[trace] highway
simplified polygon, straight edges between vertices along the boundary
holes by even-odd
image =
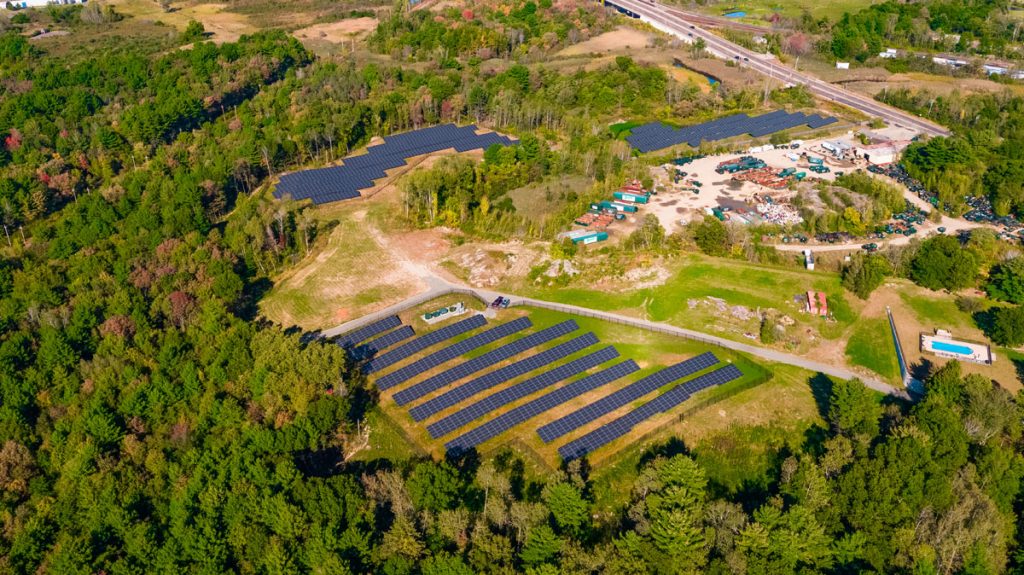
[[[720,58],[732,61],[786,84],[803,85],[813,94],[859,111],[869,116],[879,118],[892,125],[908,128],[932,136],[946,136],[951,133],[943,127],[912,114],[878,102],[869,97],[850,91],[789,67],[768,56],[751,51],[724,39],[699,26],[699,22],[687,20],[687,14],[648,0],[614,0],[615,4],[640,15],[642,19],[664,32],[673,34],[685,41],[691,42],[698,38],[703,39],[709,52]]]

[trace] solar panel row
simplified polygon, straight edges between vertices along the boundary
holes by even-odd
[[[418,422],[442,410],[455,405],[485,390],[537,369],[551,365],[552,363],[598,343],[598,338],[591,332],[543,351],[509,365],[485,374],[410,409],[410,415]]]
[[[528,317],[522,317],[470,337],[433,353],[383,376],[376,381],[378,389],[384,390],[404,382],[413,377],[482,346],[531,327],[532,323]]]
[[[335,341],[336,344],[344,348],[353,346],[367,339],[385,331],[392,329],[401,325],[401,320],[396,316],[389,316],[389,317],[364,327],[340,336]]]
[[[445,447],[451,452],[456,453],[473,448],[513,427],[579,396],[626,376],[639,370],[639,366],[631,359],[573,382],[504,413],[448,442]]]
[[[380,337],[357,347],[350,352],[351,357],[358,360],[362,360],[374,355],[387,348],[411,337],[415,334],[413,328],[409,326],[402,326],[399,328],[387,333]]]
[[[807,115],[801,112],[788,113],[783,110],[779,110],[751,118],[745,114],[738,114],[699,124],[678,129],[661,123],[650,123],[632,129],[627,141],[635,148],[644,153],[685,143],[696,149],[702,141],[711,142],[745,134],[758,137],[804,125],[816,129],[838,121],[833,117],[823,117],[816,114]]]
[[[619,354],[614,347],[609,346],[540,374],[482,399],[428,426],[428,431],[433,438],[441,437],[485,415],[503,407],[514,401],[551,386],[563,380],[581,373],[591,368],[616,358]]]
[[[580,457],[626,434],[641,422],[655,415],[666,411],[682,403],[696,392],[709,387],[726,383],[742,377],[742,373],[735,365],[729,365],[712,372],[702,375],[676,387],[655,398],[629,413],[572,441],[559,448],[559,454],[566,460]]]
[[[478,357],[471,359],[396,393],[393,398],[398,405],[405,405],[414,400],[492,365],[578,329],[576,322],[572,320],[567,320],[490,351]]]
[[[453,124],[446,124],[385,137],[383,144],[368,147],[366,154],[345,159],[342,166],[306,170],[282,176],[273,194],[279,199],[288,196],[295,200],[310,199],[317,204],[359,197],[359,190],[372,187],[375,180],[386,177],[385,171],[406,164],[406,158],[452,148],[460,152],[488,147],[492,145],[512,145],[513,141],[509,138],[495,133],[476,134],[476,125],[458,127]]]
[[[539,428],[538,433],[544,442],[547,443],[595,420],[608,413],[657,390],[663,386],[708,368],[718,363],[718,359],[709,351],[649,375],[572,413]]]
[[[374,358],[367,363],[363,370],[366,373],[373,373],[399,362],[431,346],[472,330],[486,325],[486,321],[483,315],[478,314],[449,325],[404,344],[387,353]]]

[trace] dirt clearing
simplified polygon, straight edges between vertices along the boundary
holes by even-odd
[[[184,30],[190,21],[195,20],[202,24],[213,42],[219,43],[236,41],[242,35],[259,31],[244,15],[228,11],[226,4],[207,4],[185,5],[181,3],[174,3],[170,12],[165,11],[155,2],[147,0],[111,0],[110,4],[118,11],[144,21],[158,21],[170,25],[179,30]]]
[[[301,40],[318,40],[333,43],[344,43],[364,36],[375,29],[378,23],[378,19],[367,17],[347,19],[336,22],[316,24],[297,30],[293,33],[295,37]]]
[[[652,34],[630,28],[620,27],[615,30],[602,34],[588,40],[566,48],[558,52],[557,56],[574,56],[647,47],[653,38]]]

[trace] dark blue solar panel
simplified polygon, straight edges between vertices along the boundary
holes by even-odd
[[[385,137],[383,144],[368,147],[366,154],[345,159],[342,166],[308,170],[282,176],[273,194],[278,198],[311,199],[317,204],[359,197],[359,191],[374,186],[376,180],[386,177],[386,171],[404,165],[409,157],[452,148],[461,151],[484,148],[494,144],[510,145],[514,143],[510,138],[492,133],[477,135],[475,126],[459,128],[451,124],[447,124]]]
[[[445,447],[450,451],[456,453],[475,447],[513,427],[579,396],[626,376],[639,370],[639,366],[631,359],[573,382],[513,409],[479,426],[448,442]]]
[[[403,326],[393,331],[389,332],[378,338],[357,347],[351,350],[350,355],[353,358],[362,360],[374,355],[387,348],[411,337],[415,335],[412,327],[408,326]]]
[[[533,323],[526,317],[522,317],[470,337],[433,353],[399,369],[383,376],[376,381],[377,389],[387,389],[404,382],[413,377],[482,346],[531,327]]]
[[[551,370],[537,375],[522,382],[488,396],[428,426],[428,431],[433,438],[441,437],[489,413],[502,408],[510,403],[551,386],[563,380],[581,373],[588,369],[617,358],[619,353],[612,347],[607,347],[600,350],[566,363]]]
[[[633,147],[642,152],[648,152],[685,143],[693,147],[699,146],[702,141],[711,142],[745,134],[759,137],[798,126],[804,124],[816,129],[837,121],[834,117],[822,118],[816,115],[808,116],[800,112],[790,114],[781,109],[755,117],[749,117],[744,114],[738,114],[692,126],[677,129],[660,123],[653,123],[633,128],[627,140]]]
[[[657,390],[661,387],[710,367],[718,363],[718,359],[709,351],[649,375],[564,417],[547,424],[537,430],[543,441],[547,443],[595,420],[608,413]]]
[[[431,377],[396,393],[393,398],[399,405],[403,405],[467,376],[547,342],[572,332],[579,328],[574,320],[567,320],[507,344]]]
[[[364,327],[340,336],[334,342],[341,347],[350,347],[378,334],[401,325],[401,320],[396,316],[391,316]]]
[[[534,370],[549,366],[554,362],[598,343],[597,337],[591,332],[538,353],[514,363],[483,375],[410,409],[410,414],[415,421],[420,421],[442,410],[455,405],[483,391]]]
[[[364,373],[372,373],[397,363],[431,346],[485,325],[486,321],[483,315],[474,315],[467,318],[415,339],[369,361],[363,369]]]
[[[668,391],[621,417],[570,442],[559,448],[559,454],[566,460],[580,457],[628,433],[639,423],[655,415],[669,410],[687,400],[693,393],[712,386],[719,385],[738,379],[744,375],[735,365],[729,365],[695,378]]]

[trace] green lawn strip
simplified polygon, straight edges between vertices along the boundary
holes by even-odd
[[[853,331],[847,343],[846,354],[852,364],[870,369],[888,381],[899,381],[899,368],[896,356],[896,352],[888,322],[884,317],[875,319],[865,319],[860,322]]]

